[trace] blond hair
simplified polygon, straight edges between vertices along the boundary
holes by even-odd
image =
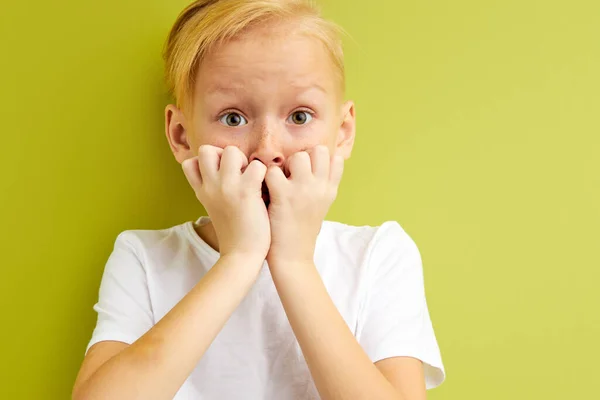
[[[323,18],[317,5],[312,0],[196,0],[182,11],[177,18],[166,40],[163,52],[163,58],[165,62],[165,78],[169,93],[175,100],[177,106],[181,109],[191,108],[193,101],[193,91],[197,69],[208,52],[216,46],[240,34],[254,25],[274,20],[283,21],[298,21],[312,35],[321,40],[330,54],[338,76],[342,94],[345,86],[344,61],[341,38],[341,34],[345,32],[340,26]]]

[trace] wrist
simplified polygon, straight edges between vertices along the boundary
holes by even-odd
[[[272,247],[269,251],[266,258],[269,266],[275,266],[283,264],[286,265],[293,265],[310,264],[314,263],[314,257],[315,249],[313,245],[312,247],[306,246],[298,246],[294,248],[290,248]]]
[[[226,262],[230,262],[236,265],[243,265],[249,268],[255,267],[260,268],[263,264],[265,260],[265,256],[259,253],[233,252],[229,252],[225,253],[221,253],[219,260],[225,260]]]
[[[287,258],[279,257],[268,257],[267,260],[268,265],[271,270],[276,272],[280,270],[291,271],[301,269],[305,269],[309,267],[315,267],[314,261],[312,257],[285,257]]]

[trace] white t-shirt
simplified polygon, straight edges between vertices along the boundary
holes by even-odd
[[[324,220],[316,242],[315,264],[332,300],[360,344],[373,362],[395,356],[410,356],[423,360],[427,389],[441,385],[445,372],[426,302],[421,258],[417,246],[396,221],[388,221],[377,227],[348,225]],[[256,282],[222,329],[178,392],[175,399],[280,400],[320,399],[300,348],[287,319],[265,261]],[[219,254],[198,236],[193,227],[193,220],[170,228],[159,230],[127,230],[118,235],[113,250],[106,264],[99,292],[99,299],[94,308],[98,314],[97,324],[87,348],[100,341],[113,340],[131,344],[151,328],[180,301],[218,260]],[[195,223],[200,224],[208,222],[210,217],[202,216]]]

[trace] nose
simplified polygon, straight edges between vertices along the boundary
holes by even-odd
[[[268,167],[272,165],[282,168],[284,164],[284,156],[276,134],[276,130],[268,127],[263,127],[256,132],[255,144],[249,158],[250,162],[256,159],[260,161]]]

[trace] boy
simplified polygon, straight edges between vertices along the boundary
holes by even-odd
[[[355,135],[354,103],[344,100],[343,56],[336,26],[322,19],[313,5],[302,0],[199,0],[184,9],[173,27],[165,47],[166,77],[178,105],[166,106],[166,135],[174,155],[208,216],[163,230],[131,230],[120,233],[105,268],[97,304],[98,320],[72,394],[75,399],[386,399],[425,400],[425,389],[439,385],[444,379],[444,369],[425,300],[421,260],[417,247],[396,221],[389,221],[378,227],[355,227],[323,220],[336,196],[345,160],[350,157]]]

